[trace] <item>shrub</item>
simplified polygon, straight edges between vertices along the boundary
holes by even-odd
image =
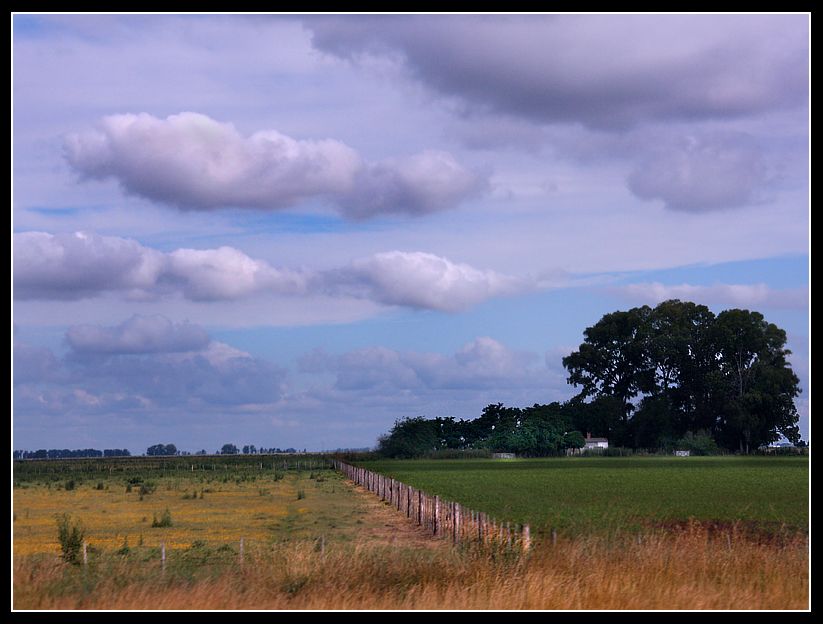
[[[74,490],[76,486],[76,482],[72,479],[66,481],[64,485],[64,489],[67,491],[72,490]]]
[[[688,450],[695,455],[715,455],[721,453],[713,437],[706,431],[701,430],[696,433],[688,432],[677,442],[677,450]]]
[[[116,552],[117,555],[121,555],[125,556],[129,554],[131,549],[130,548],[128,544],[128,538],[129,537],[125,536],[124,541],[120,549],[119,548]]]
[[[152,528],[160,528],[169,527],[173,526],[171,514],[167,507],[158,521],[156,514],[153,515]]]
[[[69,515],[65,513],[57,515],[58,538],[61,548],[63,560],[69,563],[78,564],[80,559],[80,554],[85,536],[85,529],[78,523],[72,523]]]

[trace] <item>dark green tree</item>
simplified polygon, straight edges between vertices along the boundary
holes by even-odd
[[[220,453],[223,454],[238,454],[239,451],[236,445],[229,443],[222,445]]]
[[[799,393],[799,381],[787,363],[786,332],[765,321],[761,313],[735,309],[724,311],[716,317],[707,307],[671,299],[652,309],[647,306],[605,315],[598,323],[584,331],[585,340],[577,350],[562,360],[568,371],[568,382],[581,390],[569,404],[574,428],[610,438],[614,444],[653,447],[682,438],[687,432],[704,431],[723,446],[747,452],[758,445],[776,440],[782,435],[793,442],[799,439],[798,416],[793,400]],[[620,417],[615,419],[616,403],[620,403]]]
[[[389,433],[379,438],[377,452],[387,457],[400,458],[408,458],[417,457],[442,447],[440,423],[419,416],[397,420]]]
[[[647,305],[624,312],[619,311],[607,314],[593,326],[584,331],[584,340],[579,349],[562,360],[563,365],[569,372],[568,383],[582,388],[577,397],[581,399],[592,398],[605,395],[619,399],[623,406],[622,421],[626,424],[634,408],[632,401],[639,393],[649,392],[654,389],[654,370],[649,360],[646,341],[643,336],[647,330],[647,320],[652,311]]]
[[[786,359],[791,352],[785,348],[786,338],[785,331],[766,321],[761,313],[734,309],[722,312],[717,317],[713,334],[717,361],[726,401],[718,425],[721,441],[728,449],[736,447],[742,452],[748,452],[759,445],[775,441],[782,435],[795,444],[800,438],[798,423],[799,418],[793,399],[800,394],[799,381]]]
[[[146,454],[150,456],[172,456],[177,454],[177,447],[173,444],[158,444],[148,447]]]

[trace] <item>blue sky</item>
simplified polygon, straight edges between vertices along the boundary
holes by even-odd
[[[526,15],[462,16],[106,15],[14,15],[13,20],[13,182],[14,448],[125,447],[139,453],[155,443],[175,443],[180,450],[218,449],[225,443],[304,448],[367,447],[404,415],[475,417],[491,401],[523,406],[571,397],[560,360],[579,345],[584,329],[609,312],[678,297],[707,305],[716,312],[733,307],[756,309],[785,330],[804,392],[797,402],[804,439],[809,433],[809,15]]]

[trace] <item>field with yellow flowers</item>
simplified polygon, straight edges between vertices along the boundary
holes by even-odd
[[[512,609],[807,609],[809,604],[808,537],[802,533],[771,538],[692,522],[639,534],[568,535],[538,543],[527,555],[486,551],[467,545],[455,549],[448,541],[430,537],[394,509],[326,468],[274,471],[251,465],[235,469],[197,470],[153,470],[141,473],[106,471],[15,476],[13,495],[13,609]],[[57,534],[60,520],[87,544],[86,550],[67,554]]]

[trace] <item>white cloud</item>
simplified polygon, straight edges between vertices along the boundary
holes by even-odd
[[[15,233],[13,251],[15,296],[24,299],[75,299],[89,297],[106,290],[139,291],[154,288],[166,261],[162,253],[145,247],[132,240],[116,237],[104,237],[81,232],[55,235],[42,232]]]
[[[450,153],[429,150],[403,159],[390,159],[364,167],[357,175],[351,191],[340,199],[346,216],[362,219],[381,214],[424,214],[445,210],[456,205],[464,199],[478,194],[487,188],[486,182],[459,164]]]
[[[323,276],[324,286],[328,292],[372,299],[385,304],[454,312],[468,308],[480,302],[494,297],[512,295],[527,290],[534,286],[529,281],[478,269],[466,264],[457,263],[429,253],[393,251],[374,255],[354,262],[349,266],[339,270],[326,272]]]
[[[274,130],[259,131],[248,137],[241,135],[232,124],[218,122],[203,114],[185,112],[160,119],[145,113],[113,115],[103,118],[95,130],[67,135],[65,142],[66,158],[71,166],[84,177],[95,179],[115,178],[125,191],[186,210],[210,210],[235,207],[275,211],[314,198],[331,200],[345,217],[360,219],[388,213],[416,215],[452,208],[465,199],[483,190],[484,182],[480,176],[463,168],[449,153],[428,151],[408,157],[367,164],[353,148],[333,139],[297,140]]]
[[[136,299],[157,297],[169,293],[180,292],[191,300],[232,300],[265,291],[291,294],[301,291],[303,277],[297,272],[274,269],[265,262],[254,260],[237,249],[226,247],[204,250],[180,249],[166,253],[146,247],[133,240],[82,232],[54,235],[42,232],[27,232],[14,234],[14,296],[19,299],[77,299],[94,297],[106,292],[119,292]]]
[[[179,249],[168,254],[168,280],[180,280],[185,296],[190,299],[207,301],[214,300],[237,299],[265,291],[286,294],[299,294],[305,291],[305,276],[296,271],[277,269],[262,261],[254,260],[239,250],[226,246],[216,249],[199,250],[191,249]]]
[[[94,297],[109,292],[121,292],[132,298],[155,298],[179,294],[192,301],[234,301],[262,294],[305,297],[319,295],[370,300],[381,304],[455,312],[494,297],[517,294],[535,286],[531,281],[482,270],[428,253],[395,251],[375,254],[340,268],[312,271],[273,267],[230,246],[204,250],[180,249],[165,253],[145,247],[132,240],[82,233],[54,235],[38,232],[14,235],[14,278],[15,296],[20,299],[77,299]]]
[[[809,292],[807,288],[781,289],[774,289],[763,283],[753,284],[716,284],[708,286],[686,284],[668,285],[657,282],[650,283],[638,283],[610,289],[616,293],[629,299],[654,304],[671,299],[687,300],[705,304],[728,305],[742,307],[760,306],[787,309],[807,309]]]

